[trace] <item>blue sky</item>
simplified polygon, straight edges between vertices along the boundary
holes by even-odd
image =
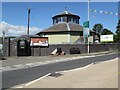
[[[83,22],[87,20],[87,2],[3,2],[2,5],[2,22],[4,22],[10,25],[17,26],[22,26],[27,27],[27,9],[30,8],[31,10],[30,23],[30,27],[35,27],[40,30],[36,30],[39,31],[46,28],[50,27],[52,24],[52,16],[53,16],[62,12],[66,9],[65,8],[66,6],[68,11],[76,14],[80,16],[80,25],[83,25]],[[99,13],[90,12],[90,28],[92,29],[94,24],[99,23],[103,24],[104,28],[106,28],[114,32],[116,31],[116,27],[118,18],[116,15],[103,14]],[[118,3],[116,2],[91,2],[90,5],[90,9],[92,9],[111,12],[116,13],[118,13]]]

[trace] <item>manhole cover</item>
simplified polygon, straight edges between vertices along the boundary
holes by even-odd
[[[56,72],[54,73],[52,73],[48,76],[54,77],[58,77],[62,75],[63,75],[63,74]]]

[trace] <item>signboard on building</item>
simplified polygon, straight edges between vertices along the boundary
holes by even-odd
[[[48,37],[31,37],[30,40],[30,46],[48,46],[49,45],[48,42]]]
[[[101,35],[100,37],[100,41],[103,42],[113,42],[113,35],[112,34],[110,35]]]

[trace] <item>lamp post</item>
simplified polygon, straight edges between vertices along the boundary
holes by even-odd
[[[89,25],[90,17],[90,0],[88,0],[88,23]],[[89,41],[90,31],[90,27],[88,27],[88,32],[87,30],[88,34],[88,48],[87,46],[88,50],[87,48],[88,55],[90,51],[89,48],[90,50],[89,45]]]

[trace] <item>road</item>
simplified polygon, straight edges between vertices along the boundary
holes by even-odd
[[[2,79],[3,88],[7,88],[20,84],[28,82],[36,79],[39,78],[48,73],[55,73],[53,72],[68,70],[82,67],[95,62],[110,60],[115,58],[118,57],[118,54],[109,54],[107,55],[99,56],[88,58],[79,59],[70,61],[60,62],[53,63],[44,65],[42,65],[35,67],[28,68],[16,70],[3,72],[2,75],[3,76]]]

